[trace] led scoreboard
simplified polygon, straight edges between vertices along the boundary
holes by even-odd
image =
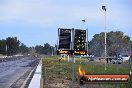
[[[86,47],[86,30],[76,29],[69,29],[59,28],[58,30],[59,42],[59,46],[57,52],[57,54],[69,54],[74,55],[72,54],[77,55],[86,55],[87,54]]]
[[[75,32],[74,47],[74,50],[85,50],[86,48],[86,30],[76,29]]]
[[[71,30],[69,29],[59,29],[59,49],[70,49],[71,37]]]

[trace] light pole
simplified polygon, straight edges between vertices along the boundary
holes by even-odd
[[[107,50],[106,46],[107,44],[106,39],[107,39],[106,26],[106,6],[102,6],[102,8],[105,12],[105,61],[107,58]],[[106,61],[105,63],[105,71],[106,69]]]

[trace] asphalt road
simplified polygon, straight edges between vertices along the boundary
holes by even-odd
[[[9,58],[12,60],[8,60],[6,61],[0,62],[0,88],[19,88],[23,83],[26,77],[27,75],[28,77],[28,74],[34,67],[36,63],[34,62],[38,61],[37,58],[31,57],[18,57],[20,58],[14,57],[16,58]]]

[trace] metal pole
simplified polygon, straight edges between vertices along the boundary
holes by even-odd
[[[107,43],[107,39],[106,36],[107,38],[106,27],[106,0],[105,1],[105,6],[102,6],[102,8],[105,12],[105,50],[104,48],[105,52],[104,50],[105,54],[105,61],[106,59],[105,64],[105,71],[107,68],[106,69],[107,57],[107,45],[106,47]]]
[[[52,57],[54,52],[54,47],[52,47]]]
[[[7,43],[6,45],[6,58],[7,56]]]
[[[71,38],[72,43],[72,47],[71,47],[73,51],[74,49],[74,28],[72,28],[71,32],[72,30],[71,34],[72,33],[71,37],[72,39]]]
[[[68,63],[69,61],[69,54],[68,56]]]
[[[75,59],[73,54],[72,65],[72,83],[74,83],[74,70],[75,66],[74,59]]]
[[[81,55],[80,57],[80,64],[81,62]]]
[[[106,46],[107,44],[107,40],[106,42],[107,38],[106,37],[107,37],[106,28],[106,10],[105,12],[105,60],[106,60],[105,65],[105,71],[107,69],[106,66],[107,61],[106,58],[107,60],[106,56],[107,58],[107,50]]]
[[[57,44],[57,51],[59,48],[59,41],[60,29],[58,27],[58,33]]]
[[[74,70],[75,66],[74,61],[75,57],[74,59],[74,54],[73,52],[72,63],[72,83],[74,83]],[[74,50],[74,28],[72,28],[71,32],[72,30],[71,34],[72,32],[71,38],[72,36],[72,50]]]
[[[65,55],[67,54],[64,54],[64,62],[65,60]]]

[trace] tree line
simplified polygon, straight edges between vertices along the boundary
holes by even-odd
[[[43,46],[41,45],[36,45],[35,47],[36,53],[41,54],[50,55],[54,53],[55,52],[54,47],[47,43],[46,42]]]
[[[44,46],[40,45],[36,45],[35,47],[28,47],[23,43],[20,42],[17,38],[18,37],[8,37],[8,38],[0,40],[0,54],[4,55],[8,55],[8,56],[12,55],[21,54],[33,54],[37,53],[40,54],[44,54],[48,55],[52,54],[53,46],[52,46],[47,43],[44,44]]]
[[[17,38],[18,37],[8,37],[8,38],[0,40],[0,54],[7,55],[14,55],[20,53],[24,54],[28,53],[28,47],[24,44],[20,42]]]
[[[54,47],[47,43],[46,43],[43,45],[37,45],[33,47],[28,47],[23,43],[20,42],[17,38],[18,37],[8,37],[8,38],[0,40],[0,54],[6,55],[7,53],[7,55],[24,54],[36,54],[34,53],[41,54],[50,55],[54,53],[57,49],[57,45],[54,46]],[[115,31],[110,31],[112,32],[107,32],[107,56],[113,56],[118,55],[122,53],[125,53],[132,52],[132,41],[131,41],[129,36],[125,35],[124,34],[123,32],[119,31],[113,32]],[[104,56],[104,45],[105,47],[104,43],[105,41],[104,37],[105,33],[104,32],[100,32],[102,33],[96,34],[94,35],[91,41],[89,41],[89,52],[87,53],[97,56]]]
[[[125,53],[128,53],[132,51],[132,41],[131,41],[129,36],[125,35],[124,34],[124,33],[120,31],[115,31],[117,32],[110,31],[112,32],[107,32],[107,46],[106,44],[107,50],[107,56],[114,56]],[[94,55],[97,56],[104,56],[104,51],[105,53],[104,49],[105,43],[104,45],[105,41],[105,34],[106,33],[102,32],[98,34],[96,34],[94,35],[92,40],[89,42],[89,53]]]

